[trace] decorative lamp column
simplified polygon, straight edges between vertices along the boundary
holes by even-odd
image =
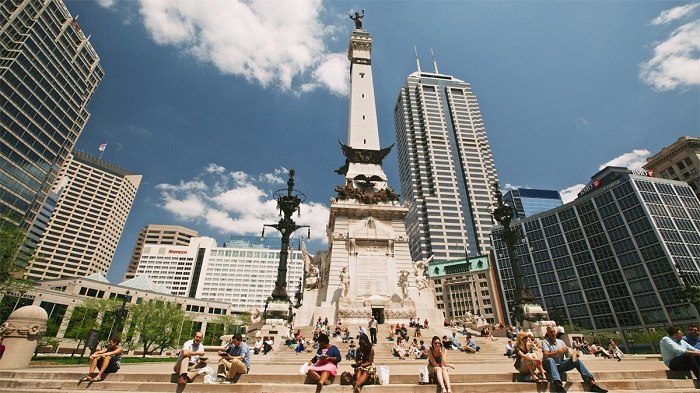
[[[534,297],[524,283],[522,271],[517,255],[516,245],[523,237],[519,229],[511,227],[511,221],[513,217],[513,212],[511,207],[504,203],[500,187],[498,182],[493,184],[494,194],[497,200],[496,207],[492,213],[495,220],[502,226],[502,230],[498,235],[506,245],[508,257],[512,270],[514,279],[515,289],[513,305],[514,315],[517,322],[522,323],[524,319],[523,306],[534,301]]]
[[[307,225],[297,225],[291,217],[295,211],[300,216],[300,211],[299,206],[307,197],[300,191],[294,189],[294,180],[295,172],[292,168],[289,173],[289,179],[287,183],[287,188],[279,190],[274,193],[274,197],[277,201],[277,207],[282,217],[277,224],[264,224],[261,238],[264,237],[265,227],[273,227],[281,233],[281,240],[280,259],[275,287],[271,295],[266,302],[264,319],[281,320],[289,320],[290,316],[290,298],[287,292],[287,280],[289,240],[292,233],[301,228],[310,227]]]

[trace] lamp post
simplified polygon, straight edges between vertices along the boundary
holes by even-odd
[[[276,191],[273,195],[277,202],[277,207],[282,217],[277,224],[264,224],[261,236],[264,239],[265,227],[273,227],[281,233],[281,241],[280,258],[275,287],[270,297],[266,303],[266,309],[265,313],[267,314],[269,303],[289,303],[290,299],[287,290],[287,281],[286,281],[288,261],[289,240],[292,233],[301,228],[310,227],[307,225],[297,225],[291,217],[295,211],[300,216],[300,211],[299,207],[306,197],[302,192],[294,189],[294,178],[295,172],[293,169],[289,171],[289,179],[287,182],[287,188]],[[276,314],[285,314],[277,312]]]
[[[503,227],[499,237],[505,242],[509,261],[512,269],[515,287],[514,300],[514,308],[515,318],[517,322],[522,323],[524,319],[523,311],[523,305],[534,301],[534,297],[527,288],[524,283],[521,267],[517,256],[516,245],[523,237],[520,230],[511,226],[511,221],[513,217],[513,212],[511,207],[504,202],[498,181],[492,185],[497,202],[492,214],[495,220]]]
[[[124,297],[122,299],[122,303],[121,308],[117,310],[115,320],[114,326],[114,330],[120,337],[123,329],[123,322],[128,314],[128,310],[126,308],[126,303],[131,301],[131,296],[129,295],[130,291],[127,290]]]

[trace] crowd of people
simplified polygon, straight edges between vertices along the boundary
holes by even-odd
[[[531,381],[541,383],[550,382],[557,388],[561,389],[563,385],[561,374],[576,369],[593,392],[604,393],[608,391],[600,386],[580,356],[585,354],[620,360],[625,356],[613,339],[608,339],[607,348],[595,343],[589,344],[585,337],[573,336],[569,348],[560,337],[564,334],[562,327],[548,326],[545,337],[538,341],[531,332],[508,328],[504,355],[515,359],[514,366],[518,373],[525,375]],[[293,331],[291,327],[285,344],[298,353],[315,351],[315,356],[308,361],[307,377],[321,387],[331,383],[338,372],[338,365],[343,357],[338,347],[330,343],[332,338],[347,344],[348,351],[344,358],[352,362],[353,373],[348,377],[355,393],[359,392],[365,384],[377,382],[377,369],[374,364],[375,344],[366,330],[360,325],[356,335],[339,321],[331,335],[328,320],[319,318],[310,340],[304,338],[300,329]],[[463,343],[454,330],[450,336],[433,336],[428,346],[418,335],[409,338],[407,324],[389,325],[389,339],[394,341],[392,353],[400,359],[427,359],[429,372],[443,393],[451,393],[450,377],[447,370],[452,367],[447,361],[447,353],[451,350],[475,353],[481,350],[468,331]],[[670,326],[660,344],[663,361],[671,371],[691,371],[696,378],[700,378],[700,329],[695,325],[691,325],[686,336],[679,327]],[[218,352],[216,375],[219,383],[236,383],[240,376],[249,373],[251,368],[250,358],[251,350],[240,334],[235,334]],[[174,368],[178,384],[188,384],[207,364],[202,332],[196,332],[191,340],[186,341],[179,352]],[[98,382],[104,379],[104,374],[118,372],[123,351],[119,337],[112,337],[103,348],[91,353],[89,371],[79,382]],[[257,337],[252,350],[254,354],[270,352],[273,345],[273,337]],[[411,328],[425,329],[428,322],[412,321],[408,322]],[[377,321],[372,318],[367,325],[376,337]],[[514,340],[510,338],[510,332],[515,332]],[[482,330],[482,337],[489,337],[486,332]]]

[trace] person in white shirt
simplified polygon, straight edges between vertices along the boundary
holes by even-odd
[[[675,326],[669,326],[667,329],[667,336],[663,337],[660,342],[660,347],[664,363],[670,370],[679,371],[691,371],[694,375],[696,379],[700,379],[700,351],[683,340],[683,331],[679,328]]]
[[[202,368],[206,366],[206,360],[204,346],[201,342],[203,338],[203,332],[196,332],[192,340],[185,342],[181,350],[173,371],[179,375],[178,384],[184,385],[192,380],[197,374],[197,369]]]

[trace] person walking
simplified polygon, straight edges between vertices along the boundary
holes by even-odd
[[[377,336],[378,322],[373,316],[369,322],[369,326],[371,343],[376,345],[377,343]]]

